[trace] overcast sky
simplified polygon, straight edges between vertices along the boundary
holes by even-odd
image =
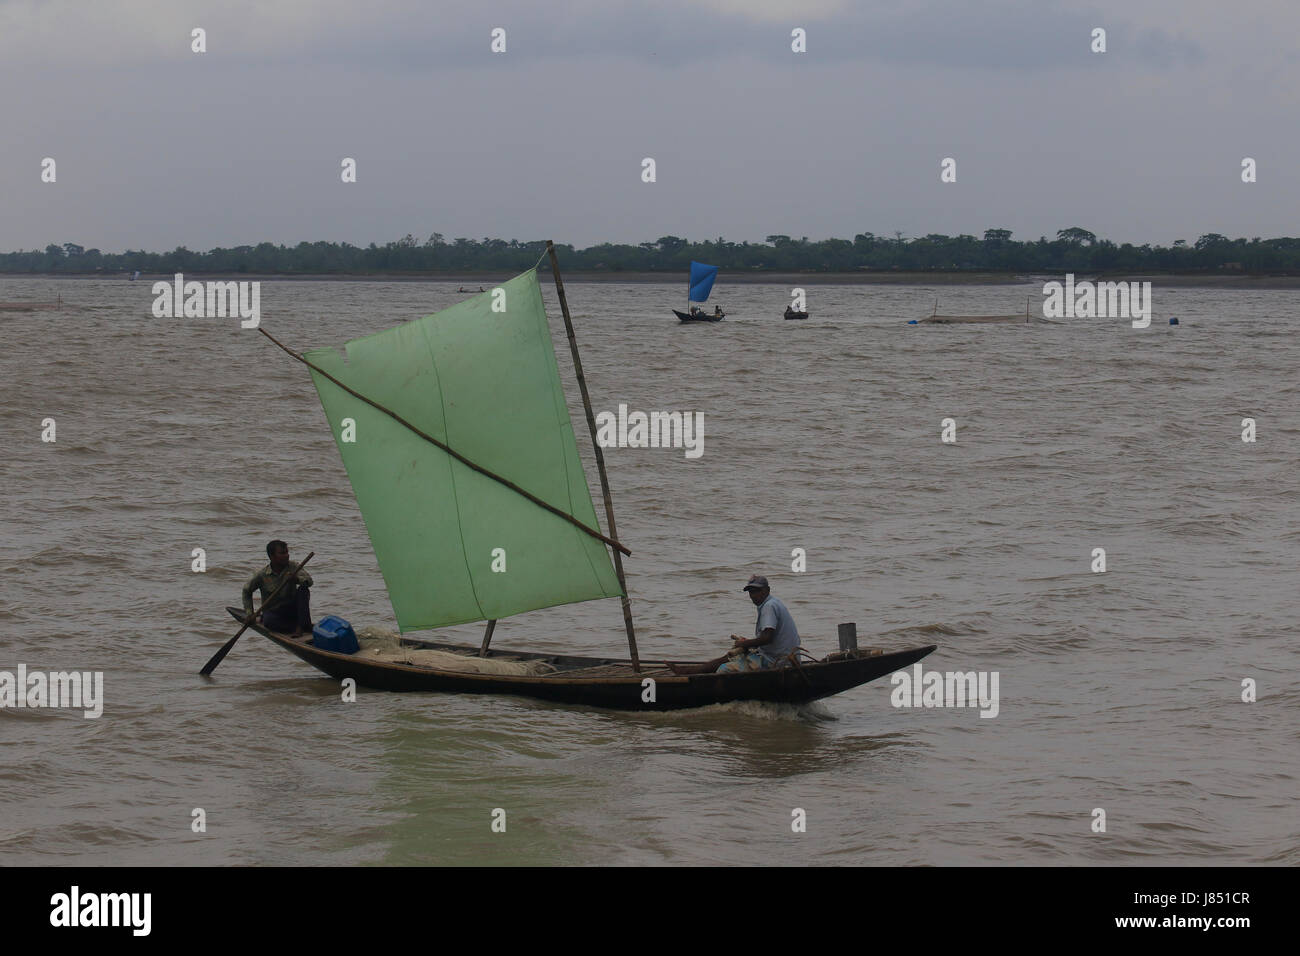
[[[1116,241],[1167,243],[1209,232],[1264,237],[1300,234],[1300,4],[1292,0],[986,0],[605,0],[441,3],[436,0],[0,0],[0,251],[70,242],[110,251],[324,240],[381,243],[407,234],[556,240],[578,244],[649,241],[664,235],[758,241],[775,232],[807,237],[975,233],[1002,226],[1024,240],[1077,224]],[[1242,158],[1258,161],[1258,183],[1241,182]],[[357,159],[357,183],[341,182],[342,158]],[[1107,53],[1089,52],[1094,27],[1106,29]],[[943,158],[956,159],[957,182],[939,182]],[[207,53],[190,52],[193,28],[206,29]],[[807,53],[791,52],[793,28],[807,30]],[[43,158],[56,160],[57,183],[40,182]],[[506,53],[489,49],[495,27],[506,30]],[[645,157],[656,160],[657,183],[640,179]]]

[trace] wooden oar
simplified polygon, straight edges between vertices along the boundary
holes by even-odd
[[[206,664],[199,673],[203,676],[207,676],[211,674],[233,647],[238,640],[255,619],[257,611],[253,611],[240,629]],[[306,558],[296,566],[292,574],[285,578],[261,603],[264,609],[286,584],[295,579],[297,574],[315,554],[311,551]]]

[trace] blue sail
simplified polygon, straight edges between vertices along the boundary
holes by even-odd
[[[690,268],[690,284],[689,301],[696,302],[703,302],[707,301],[718,273],[718,267],[692,261]]]

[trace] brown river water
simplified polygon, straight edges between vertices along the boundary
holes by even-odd
[[[740,589],[751,572],[766,573],[817,657],[836,649],[836,624],[855,620],[863,644],[938,644],[925,669],[999,674],[997,717],[971,707],[893,707],[887,678],[804,708],[736,704],[668,714],[608,712],[509,698],[367,692],[344,704],[337,683],[249,632],[208,682],[196,671],[237,628],[226,613],[272,537],[286,538],[296,559],[313,550],[313,612],[392,628],[387,595],[337,451],[305,369],[233,319],[154,319],[150,281],[3,279],[0,300],[64,298],[62,312],[1,313],[0,669],[103,671],[103,716],[67,709],[0,709],[0,862],[76,864],[1300,864],[1300,827],[1294,807],[1300,735],[1295,609],[1300,540],[1300,328],[1296,292],[1156,288],[1152,327],[1135,331],[1125,319],[1072,319],[1055,326],[909,327],[934,305],[930,287],[810,286],[808,322],[782,322],[788,286],[724,284],[714,294],[730,316],[719,324],[679,326],[684,284],[568,284],[595,409],[703,412],[704,455],[689,460],[680,448],[610,448],[606,453],[643,657],[699,658],[722,652],[731,633],[752,633],[754,609]],[[457,282],[263,281],[262,325],[296,349],[339,343],[455,303]],[[499,623],[493,646],[618,655],[626,648],[617,600],[538,611]],[[1017,312],[1042,286],[943,288],[940,312]],[[592,458],[553,292],[542,282],[584,460]],[[478,624],[438,633],[477,644]],[[939,440],[943,419],[956,420],[956,444]],[[1242,418],[1256,420],[1257,442],[1242,442]],[[207,571],[191,571],[193,548],[205,549]],[[806,550],[806,572],[792,571],[793,549]],[[45,418],[56,420],[56,441],[41,441]],[[495,809],[505,810],[506,832],[492,832]]]

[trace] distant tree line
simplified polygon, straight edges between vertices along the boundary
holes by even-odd
[[[567,245],[558,246],[566,271],[683,273],[694,258],[733,272],[854,272],[890,270],[932,272],[1029,272],[1300,273],[1300,238],[1233,239],[1211,232],[1190,243],[1179,238],[1171,246],[1118,244],[1076,226],[1060,230],[1054,239],[1015,241],[1008,229],[987,229],[983,235],[905,237],[899,231],[888,237],[863,232],[851,240],[834,238],[815,241],[778,234],[767,236],[764,243],[730,242],[722,238],[696,242],[671,235],[636,245],[602,244],[579,250]],[[149,274],[198,273],[223,274],[497,274],[529,269],[545,251],[544,241],[456,238],[448,241],[438,232],[422,243],[411,235],[383,245],[318,242],[288,246],[265,243],[195,252],[183,247],[164,253],[133,251],[107,254],[72,243],[46,246],[44,250],[0,253],[0,273],[113,274],[138,271]]]

